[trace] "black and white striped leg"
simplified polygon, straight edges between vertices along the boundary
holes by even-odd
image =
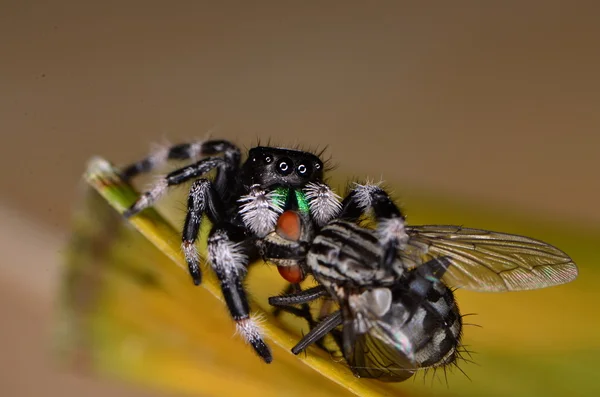
[[[231,315],[236,323],[237,332],[253,347],[256,352],[265,362],[270,363],[272,359],[271,351],[263,339],[262,331],[255,319],[251,318],[247,297],[242,283],[245,276],[249,259],[242,244],[237,241],[243,240],[243,230],[228,224],[219,224],[211,231],[208,241],[208,254],[210,263],[220,282],[222,293]]]
[[[390,265],[395,259],[396,253],[398,249],[404,247],[407,242],[408,238],[405,228],[405,218],[398,207],[389,196],[387,192],[379,186],[371,184],[362,185],[358,184],[351,191],[342,203],[342,208],[339,218],[355,221],[372,210],[378,222],[378,226],[377,230],[382,244],[384,248],[383,264]]]
[[[161,197],[162,197],[168,188],[185,182],[202,175],[216,168],[222,170],[226,170],[231,167],[229,162],[220,157],[213,157],[201,160],[196,163],[176,170],[168,174],[157,182],[151,189],[143,193],[133,205],[123,213],[125,217],[130,217],[151,206]]]
[[[128,180],[142,173],[146,173],[162,166],[170,160],[178,160],[197,159],[200,157],[213,155],[223,153],[223,157],[233,165],[238,165],[241,158],[240,149],[230,142],[222,140],[210,140],[208,141],[196,141],[169,146],[158,146],[145,158],[124,168],[121,175],[124,180]]]
[[[196,181],[192,184],[188,198],[187,211],[182,236],[182,247],[189,270],[191,276],[195,285],[200,285],[202,278],[201,271],[199,265],[199,255],[195,244],[200,230],[202,217],[205,213],[213,224],[219,223],[222,219],[224,214],[224,210],[222,202],[211,181],[205,179],[201,179]]]

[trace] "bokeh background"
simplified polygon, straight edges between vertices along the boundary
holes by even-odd
[[[0,316],[0,382],[6,396],[75,395],[153,396],[120,384],[78,377],[53,366],[47,349],[63,244],[67,235],[71,208],[78,196],[80,177],[90,156],[100,154],[119,164],[142,157],[152,142],[190,140],[211,134],[247,146],[269,138],[277,144],[325,148],[344,176],[382,178],[398,191],[407,186],[543,217],[597,230],[600,219],[599,198],[600,99],[599,2],[536,1],[324,2],[229,1],[211,2],[110,1],[94,2],[62,0],[47,2],[0,2],[0,220]]]

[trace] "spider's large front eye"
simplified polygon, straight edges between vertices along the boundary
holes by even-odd
[[[293,162],[288,158],[283,158],[278,161],[277,165],[277,169],[280,174],[285,176],[290,174],[293,170]]]
[[[296,169],[297,170],[297,174],[303,177],[306,177],[310,175],[312,171],[312,168],[310,164],[306,164],[302,163],[298,165]]]

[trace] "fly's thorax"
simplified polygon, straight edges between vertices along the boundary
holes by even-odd
[[[402,263],[399,259],[390,266],[382,266],[383,251],[378,238],[373,230],[362,227],[354,223],[341,220],[335,220],[324,226],[314,239],[307,255],[307,264],[314,276],[319,282],[328,287],[334,285],[352,287],[391,286],[403,274],[404,270]]]

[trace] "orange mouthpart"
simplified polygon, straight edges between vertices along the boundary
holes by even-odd
[[[304,275],[299,265],[295,265],[293,266],[279,266],[277,267],[280,274],[285,280],[291,283],[295,284],[299,283],[304,280]]]
[[[300,216],[294,211],[289,210],[282,213],[278,219],[276,229],[276,233],[280,236],[288,240],[292,241],[296,241],[300,240],[301,232],[301,223]]]

